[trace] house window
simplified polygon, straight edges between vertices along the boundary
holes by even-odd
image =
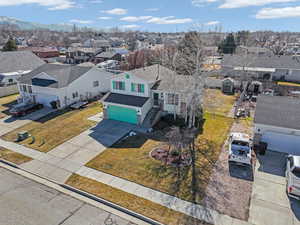
[[[27,92],[27,86],[26,85],[22,85],[23,92]]]
[[[113,81],[113,89],[116,90],[123,90],[124,92],[125,88],[125,82],[119,81]]]
[[[72,94],[73,99],[74,98],[77,98],[78,96],[78,92],[76,92]]]
[[[32,91],[32,86],[28,86],[28,91],[31,95]]]
[[[141,84],[131,83],[131,91],[133,92],[144,93],[144,84]]]
[[[99,85],[99,81],[94,81],[93,83],[93,87],[98,87]]]
[[[170,92],[167,96],[167,104],[172,105],[178,105],[179,101],[179,95],[177,94],[170,94]]]

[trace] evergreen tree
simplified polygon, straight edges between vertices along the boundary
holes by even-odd
[[[15,40],[14,41],[11,37],[4,46],[2,50],[3,51],[15,51],[17,50],[17,46]]]
[[[236,47],[235,39],[233,33],[231,33],[226,36],[226,37],[219,46],[219,51],[224,54],[232,54],[234,53],[237,46]]]

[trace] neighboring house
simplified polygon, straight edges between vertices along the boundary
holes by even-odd
[[[59,64],[46,64],[21,77],[18,81],[18,86],[21,98],[23,102],[36,102],[53,107],[53,103],[58,108],[62,108],[79,101],[84,101],[107,92],[110,90],[110,81],[115,75],[104,70],[94,67],[65,65]]]
[[[291,56],[255,56],[249,55],[244,57],[237,55],[224,55],[222,65],[222,70],[223,74],[229,76],[234,77],[238,77],[245,74],[241,72],[247,72],[248,76],[252,77],[253,79],[270,80],[282,80],[300,82],[300,58]]]
[[[12,85],[17,83],[17,79],[21,77],[23,75],[30,72],[31,71],[44,64],[46,63],[31,52],[27,51],[15,51],[13,52],[0,52],[0,86],[5,86]]]
[[[258,97],[255,115],[254,119],[255,129],[255,133],[261,135],[261,141],[268,143],[268,149],[270,150],[300,155],[300,148],[299,150],[300,142],[300,102],[299,98],[286,97],[280,96],[268,96],[262,95]]]
[[[47,47],[25,47],[27,48],[22,48],[17,50],[22,51],[24,50],[33,52],[34,54],[43,59],[49,58],[53,58],[58,57],[60,56],[60,52],[55,48]]]
[[[262,56],[270,56],[274,55],[272,51],[266,48],[258,47],[239,46],[238,46],[235,51],[235,54],[239,55],[243,55],[250,54]]]
[[[66,53],[66,63],[71,64],[78,64],[90,61],[92,61],[97,54],[102,51],[101,49],[93,48],[83,48],[79,47],[77,48],[69,48]]]
[[[96,63],[100,63],[105,61],[112,60],[121,61],[122,59],[122,55],[113,50],[108,50],[110,51],[103,52],[96,55],[94,61]]]
[[[105,61],[96,65],[99,68],[101,68],[113,70],[119,70],[120,68],[120,62],[115,60],[109,60]]]
[[[104,110],[104,117],[107,119],[111,119],[141,125],[146,122],[153,121],[157,115],[173,113],[184,116],[187,108],[187,98],[193,87],[194,81],[191,76],[181,76],[166,68],[158,65],[151,66],[134,70],[123,73],[115,77],[111,82],[111,93],[106,96],[103,100]],[[149,124],[150,126],[154,124]]]

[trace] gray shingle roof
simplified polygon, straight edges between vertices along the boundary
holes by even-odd
[[[31,52],[29,51],[16,51],[12,52],[0,52],[0,73],[5,73],[21,71],[30,71],[35,69],[44,64],[45,64],[45,62]]]
[[[56,88],[60,88],[68,86],[71,83],[90,70],[93,67],[87,67],[75,66],[59,64],[45,64],[18,79],[20,83],[29,84],[33,84],[32,82],[32,78],[44,72],[45,73],[51,76],[59,82],[49,84],[48,87]],[[39,86],[45,86],[45,83],[40,83],[41,85]]]
[[[241,55],[224,55],[222,65],[224,67],[239,67],[243,66],[250,67],[271,68],[282,69],[300,69],[300,58],[291,56],[257,56],[253,57],[253,55],[239,56]]]
[[[147,102],[149,98],[145,97],[141,97],[137,96],[120,94],[115,93],[111,93],[104,99],[102,100],[105,102],[119,104],[123,105],[127,105],[137,107],[141,107]]]
[[[174,72],[167,68],[163,66],[157,65],[154,65],[150,66],[133,70],[126,72],[129,74],[131,74],[144,80],[150,82],[154,82],[165,77],[168,77],[174,74]]]
[[[258,97],[255,115],[254,122],[258,124],[262,124],[280,127],[296,129],[300,130],[300,99],[296,98],[277,96],[262,96],[264,95]]]
[[[173,92],[175,91],[179,93],[186,93],[193,89],[195,84],[195,79],[191,76],[178,75],[168,76],[164,75],[166,76],[162,76],[160,81],[155,84],[152,89],[154,90],[167,91]]]

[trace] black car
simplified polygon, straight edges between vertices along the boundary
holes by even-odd
[[[22,103],[15,106],[9,111],[13,116],[17,116],[17,117],[21,116],[25,116],[27,114],[40,109],[44,107],[42,106],[44,105],[36,103],[32,103],[26,104]]]

